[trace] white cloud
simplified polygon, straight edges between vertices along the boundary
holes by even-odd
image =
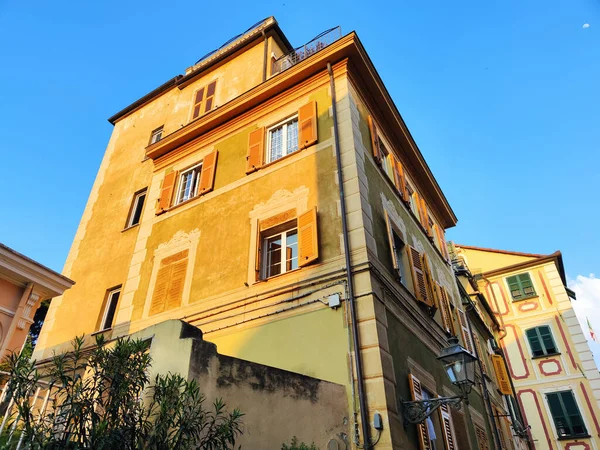
[[[600,367],[600,278],[596,278],[594,274],[590,274],[588,277],[579,275],[574,279],[568,279],[568,286],[576,293],[577,299],[571,302],[587,340],[598,366]],[[588,319],[596,336],[595,343],[591,338],[587,321]]]
[[[586,24],[583,24],[582,28],[585,29],[590,27],[590,24],[588,23],[584,23]]]

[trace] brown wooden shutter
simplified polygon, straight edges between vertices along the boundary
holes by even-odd
[[[390,247],[393,266],[394,270],[398,271],[400,266],[398,261],[395,247],[395,243],[393,235],[393,226],[389,217],[387,211],[385,211],[385,218],[388,235],[388,238]]]
[[[445,448],[447,450],[457,450],[455,435],[454,434],[452,420],[450,413],[450,407],[446,404],[442,404],[439,409],[439,413],[442,431]]]
[[[160,214],[166,211],[170,207],[173,193],[177,177],[177,171],[173,171],[167,174],[166,174],[163,180],[160,197],[157,205],[156,214]]]
[[[370,131],[372,147],[372,152],[376,163],[380,165],[382,164],[382,157],[379,145],[379,140],[376,126],[371,116],[369,114],[368,119],[368,123]]]
[[[413,282],[415,297],[420,301],[429,305],[430,301],[428,297],[428,291],[420,253],[414,248],[408,245],[409,260]]]
[[[457,448],[461,450],[470,448],[468,434],[465,421],[465,417],[464,413],[453,408],[450,408],[450,413],[452,420],[453,429],[455,434],[455,439]]]
[[[299,149],[304,149],[318,142],[317,123],[317,105],[315,101],[311,101],[299,109],[298,114],[298,126],[299,124],[298,137],[299,141],[298,145]]]
[[[477,436],[478,445],[478,449],[481,450],[489,450],[489,445],[486,432],[483,428],[476,424],[475,423],[476,438]]]
[[[439,305],[436,293],[434,291],[434,282],[431,271],[427,255],[424,252],[421,257],[422,261],[423,269],[425,276],[425,280],[427,285],[428,295],[429,302],[428,303],[429,307],[438,308],[438,304]]]
[[[217,163],[218,151],[214,149],[214,151],[205,156],[202,163],[202,169],[200,178],[199,189],[199,194],[201,195],[209,192],[213,190],[216,169]]]
[[[180,306],[183,292],[183,288],[188,260],[188,255],[189,251],[187,249],[162,259],[160,263],[150,308],[149,315],[153,315]]]
[[[494,415],[494,421],[496,426],[498,430],[498,435],[500,440],[501,448],[503,450],[508,450],[507,442],[507,438],[504,427],[504,421],[505,417],[500,417],[504,414],[494,405],[492,407]]]
[[[171,268],[167,265],[159,268],[149,311],[150,316],[164,311],[167,295],[168,285],[170,277]]]
[[[204,104],[205,104],[204,111],[205,113],[208,112],[213,109],[214,105],[214,98],[216,90],[216,81],[213,81],[207,86],[206,91],[206,98]]]
[[[451,304],[450,299],[448,292],[445,288],[440,286],[441,295],[443,304],[443,309],[445,310],[445,314],[447,319],[446,326],[447,326],[447,330],[451,335],[455,335],[455,328],[453,319],[452,312],[450,305]]]
[[[436,282],[435,285],[438,295],[440,312],[442,319],[443,327],[446,332],[452,334],[453,330],[451,313],[449,307],[447,295],[445,288],[444,288]]]
[[[432,232],[432,228],[429,221],[429,216],[428,211],[425,200],[421,197],[421,206],[422,222],[428,236],[432,237],[433,236]]]
[[[510,379],[503,359],[501,355],[491,355],[492,361],[499,389],[503,395],[512,395],[512,391],[510,383]]]
[[[408,201],[408,196],[406,188],[406,182],[404,174],[404,170],[402,165],[400,161],[393,157],[394,174],[395,180],[396,189],[397,188],[403,201]]]
[[[246,174],[249,174],[259,169],[263,165],[265,134],[265,128],[262,127],[249,133],[249,137]]]
[[[317,217],[317,212],[316,207],[302,214],[298,218],[298,236],[299,258],[299,266],[302,267],[318,259],[318,240]]]
[[[461,327],[461,331],[465,348],[472,354],[474,354],[474,347],[469,330],[467,319],[465,312],[460,309],[457,309],[458,313],[459,322]]]
[[[478,355],[479,360],[480,358],[483,374],[487,374],[487,368],[485,364],[484,357],[483,348],[482,348],[480,340],[477,334],[473,334],[474,343],[476,347]]]
[[[165,310],[173,309],[181,306],[184,285],[188,261],[187,257],[186,258],[172,263],[172,268],[171,270],[169,288],[167,294],[167,299],[165,307]],[[185,255],[187,256],[187,250]]]
[[[256,280],[261,280],[261,268],[262,238],[260,224],[260,220],[257,220],[257,229],[256,244],[255,267]]]
[[[204,96],[205,87],[202,87],[196,91],[196,93],[194,97],[193,115],[193,119],[197,118],[201,115],[202,111],[202,107]]]
[[[422,450],[431,450],[431,445],[428,433],[426,424],[424,422],[416,425],[418,433],[420,448]],[[413,375],[409,373],[409,383],[411,395],[413,401],[419,401],[423,400],[421,382]]]

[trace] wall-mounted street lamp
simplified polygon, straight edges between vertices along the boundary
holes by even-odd
[[[468,406],[468,396],[475,382],[475,368],[477,359],[464,348],[460,345],[457,337],[451,337],[449,340],[450,345],[442,350],[439,357],[437,359],[441,361],[448,376],[451,382],[461,390],[461,396],[435,398],[417,401],[401,401],[403,412],[405,423],[421,423],[436,410],[441,406],[445,404],[457,409],[459,409],[463,399]]]

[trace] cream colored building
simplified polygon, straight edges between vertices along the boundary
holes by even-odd
[[[576,295],[566,286],[566,277],[561,252],[545,255],[524,253],[457,245],[456,254],[459,260],[468,266],[478,281],[479,290],[486,295],[505,332],[499,342],[506,357],[518,400],[524,410],[526,424],[530,426],[530,434],[536,449],[595,450],[600,448],[600,375],[571,304]]]

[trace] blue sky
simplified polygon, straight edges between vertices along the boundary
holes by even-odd
[[[456,213],[460,224],[447,237],[466,244],[543,253],[562,249],[570,278],[598,273],[600,168],[600,4],[596,0],[483,2],[479,1],[379,2],[301,2],[284,0],[255,3],[242,2],[216,3],[178,1],[176,6],[161,2],[63,2],[0,0],[0,41],[2,45],[0,113],[2,168],[0,179],[3,207],[0,216],[0,241],[57,270],[61,270],[112,129],[106,118],[188,67],[207,52],[266,16],[274,15],[293,44],[300,45],[327,28],[340,24],[344,33],[356,30]]]

